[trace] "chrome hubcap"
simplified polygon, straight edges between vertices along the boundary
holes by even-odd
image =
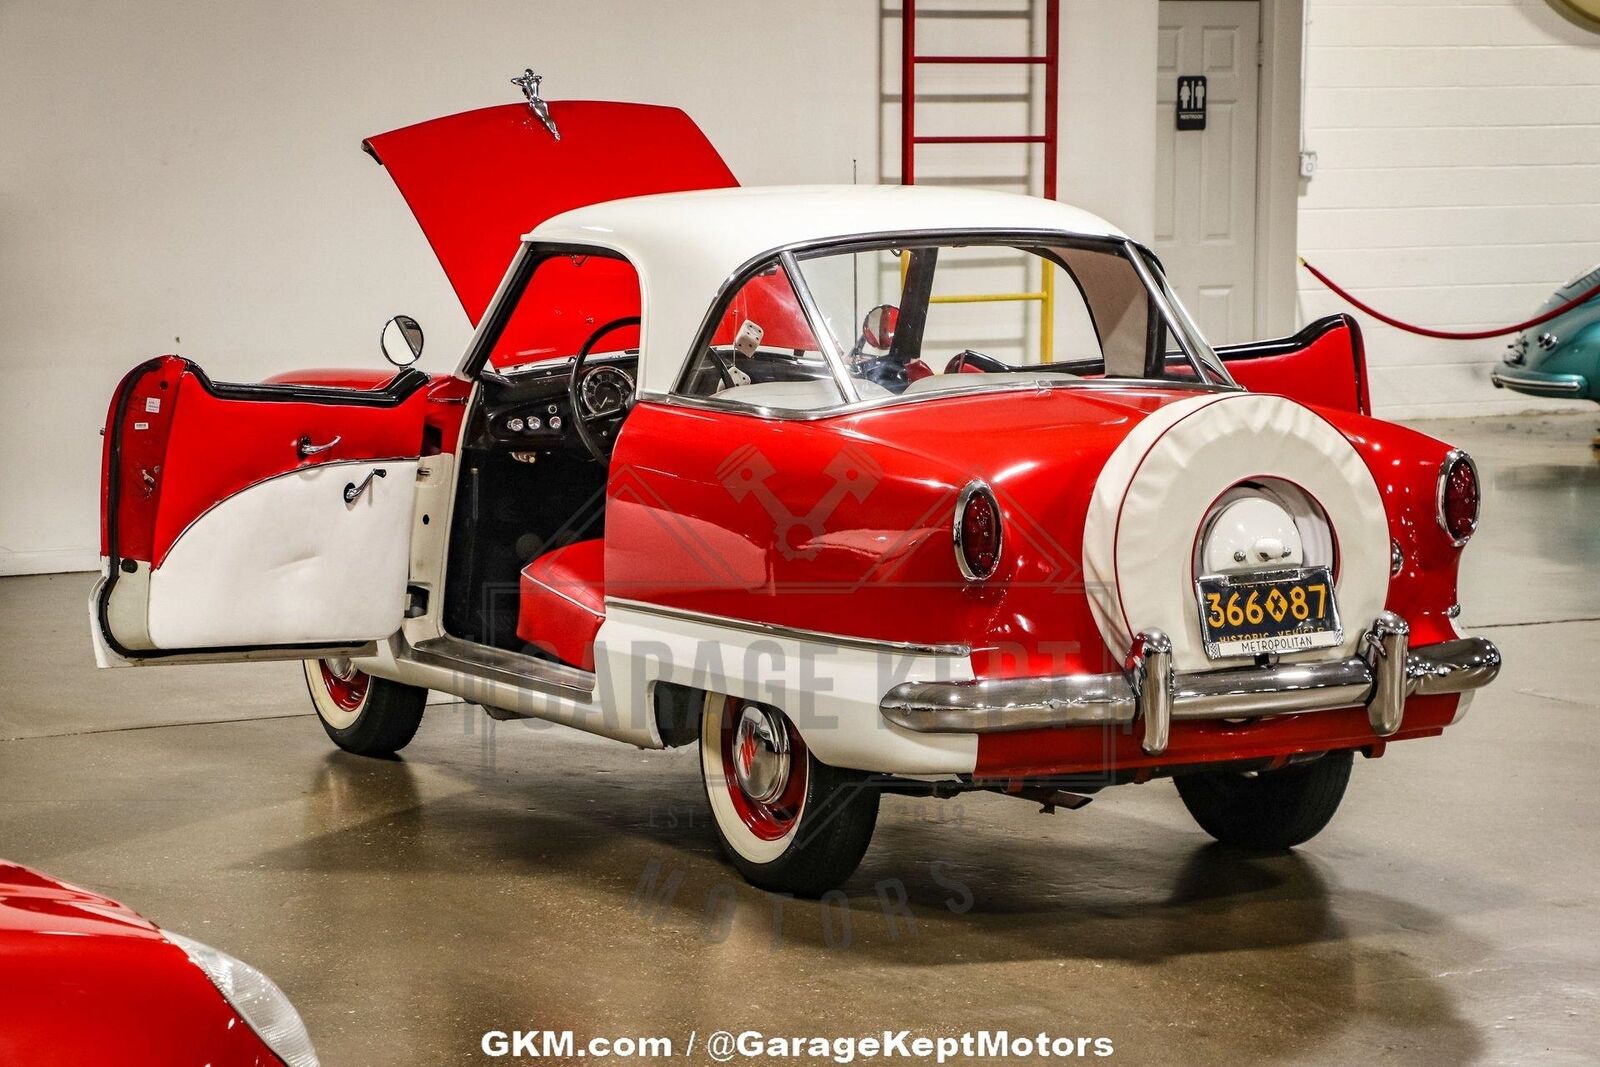
[[[323,661],[331,675],[341,681],[350,682],[359,674],[350,658],[346,657],[328,658]]]
[[[737,722],[732,752],[734,775],[741,790],[753,801],[764,804],[771,803],[781,796],[789,780],[791,761],[789,740],[785,726],[774,713],[757,705],[748,704],[743,709]]]

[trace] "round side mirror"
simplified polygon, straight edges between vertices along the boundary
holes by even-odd
[[[423,349],[424,339],[423,331],[416,320],[407,315],[397,315],[386,323],[381,333],[381,349],[386,360],[398,367],[408,367],[419,359]]]
[[[862,338],[868,346],[881,351],[888,351],[892,346],[898,319],[898,308],[892,305],[884,304],[873,308],[865,315],[862,325]]]

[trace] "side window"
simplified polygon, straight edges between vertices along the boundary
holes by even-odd
[[[749,279],[722,306],[709,344],[691,360],[680,383],[679,395],[706,397],[760,407],[805,410],[828,408],[843,402],[844,397],[821,344],[810,327],[798,295],[781,265],[775,262]]]
[[[531,276],[488,355],[489,366],[501,371],[532,363],[573,356],[597,327],[623,317],[641,315],[641,299],[637,275],[631,264],[619,258],[593,254],[550,254],[534,262]],[[639,328],[629,327],[610,332],[602,342],[605,351],[619,351],[638,347]]]

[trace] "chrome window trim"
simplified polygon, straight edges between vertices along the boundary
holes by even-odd
[[[605,601],[608,610],[613,607],[668,619],[724,628],[771,637],[831,644],[840,647],[912,655],[966,657],[971,655],[971,646],[966,644],[929,644],[860,637],[792,627],[779,624],[746,620],[660,605],[623,598],[607,597]]]
[[[1158,262],[1149,250],[1129,239],[1125,241],[1125,250],[1149,292],[1161,308],[1163,317],[1179,342],[1198,374],[1209,372],[1223,383],[1234,384],[1217,353],[1205,339],[1169,284],[1164,283],[1164,271],[1157,277]]]
[[[1200,392],[1241,392],[1240,387],[1197,382],[1150,379],[1119,379],[1108,381],[1088,381],[1070,378],[1045,383],[1036,377],[1028,377],[1025,381],[988,383],[984,388],[921,392],[870,398],[848,404],[820,409],[777,408],[737,401],[656,391],[642,391],[637,394],[638,402],[689,408],[784,421],[811,422],[920,403],[968,398],[1004,392],[1034,392],[1046,389],[1072,389],[1113,391],[1158,388],[1178,388]]]
[[[1436,481],[1436,521],[1454,548],[1465,547],[1476,531],[1481,513],[1482,493],[1483,487],[1479,471],[1473,458],[1462,449],[1452,449],[1443,459]],[[1478,499],[1470,530],[1466,537],[1457,540],[1449,528],[1445,512],[1445,494],[1449,475],[1457,461],[1464,461],[1472,471],[1478,495]]]
[[[505,323],[500,319],[500,311],[509,309],[506,304],[514,288],[519,296],[528,281],[527,269],[532,247],[528,241],[519,241],[518,248],[470,338],[455,373],[457,377],[473,381],[486,364],[489,353],[489,338],[492,331],[496,336],[503,331]]]
[[[728,275],[709,305],[670,393],[641,392],[639,399],[757,415],[770,418],[809,420],[893,405],[900,397],[881,397],[847,402],[832,408],[805,410],[776,409],[735,401],[705,404],[710,399],[687,393],[698,353],[708,347],[723,308],[737,290],[768,264],[826,251],[832,253],[916,244],[951,242],[1048,246],[1051,241],[1069,240],[1080,246],[1096,246],[1129,259],[1157,310],[1196,366],[1197,373],[1214,372],[1222,361],[1207,347],[1215,364],[1196,355],[1188,346],[1194,343],[1184,322],[1167,299],[1166,288],[1154,281],[1153,256],[1144,246],[1128,237],[1086,235],[1063,230],[1033,229],[963,228],[875,232],[794,242],[756,254]],[[1222,382],[1193,381],[1148,378],[1115,380],[1118,386],[1195,388],[1204,391],[1244,391],[1222,370]],[[1073,380],[1061,383],[1090,388],[1101,383]],[[956,395],[973,396],[990,389],[963,391]]]
[[[779,263],[799,301],[810,328],[819,344],[826,346],[822,354],[846,405],[862,400],[844,364],[844,355],[832,330],[827,328],[827,324],[793,253],[784,251],[779,257]]]
[[[980,479],[974,479],[964,486],[958,496],[952,523],[952,534],[956,558],[962,577],[972,583],[987,581],[998,571],[1003,555],[1005,543],[1003,516],[997,498],[988,484]],[[984,495],[994,509],[997,525],[997,541],[995,553],[995,566],[986,574],[979,574],[971,568],[965,556],[962,523],[965,510],[973,496]]]

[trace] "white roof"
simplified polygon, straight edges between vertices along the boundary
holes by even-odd
[[[936,230],[1053,231],[1096,237],[1123,237],[1122,233],[1097,216],[1059,202],[1009,193],[941,187],[869,186],[795,186],[737,188],[643,196],[594,204],[552,217],[525,236],[527,240],[585,244],[611,249],[629,258],[639,273],[643,302],[644,335],[641,339],[640,389],[650,392],[669,392],[713,299],[731,275],[750,260],[783,246],[840,238]]]

